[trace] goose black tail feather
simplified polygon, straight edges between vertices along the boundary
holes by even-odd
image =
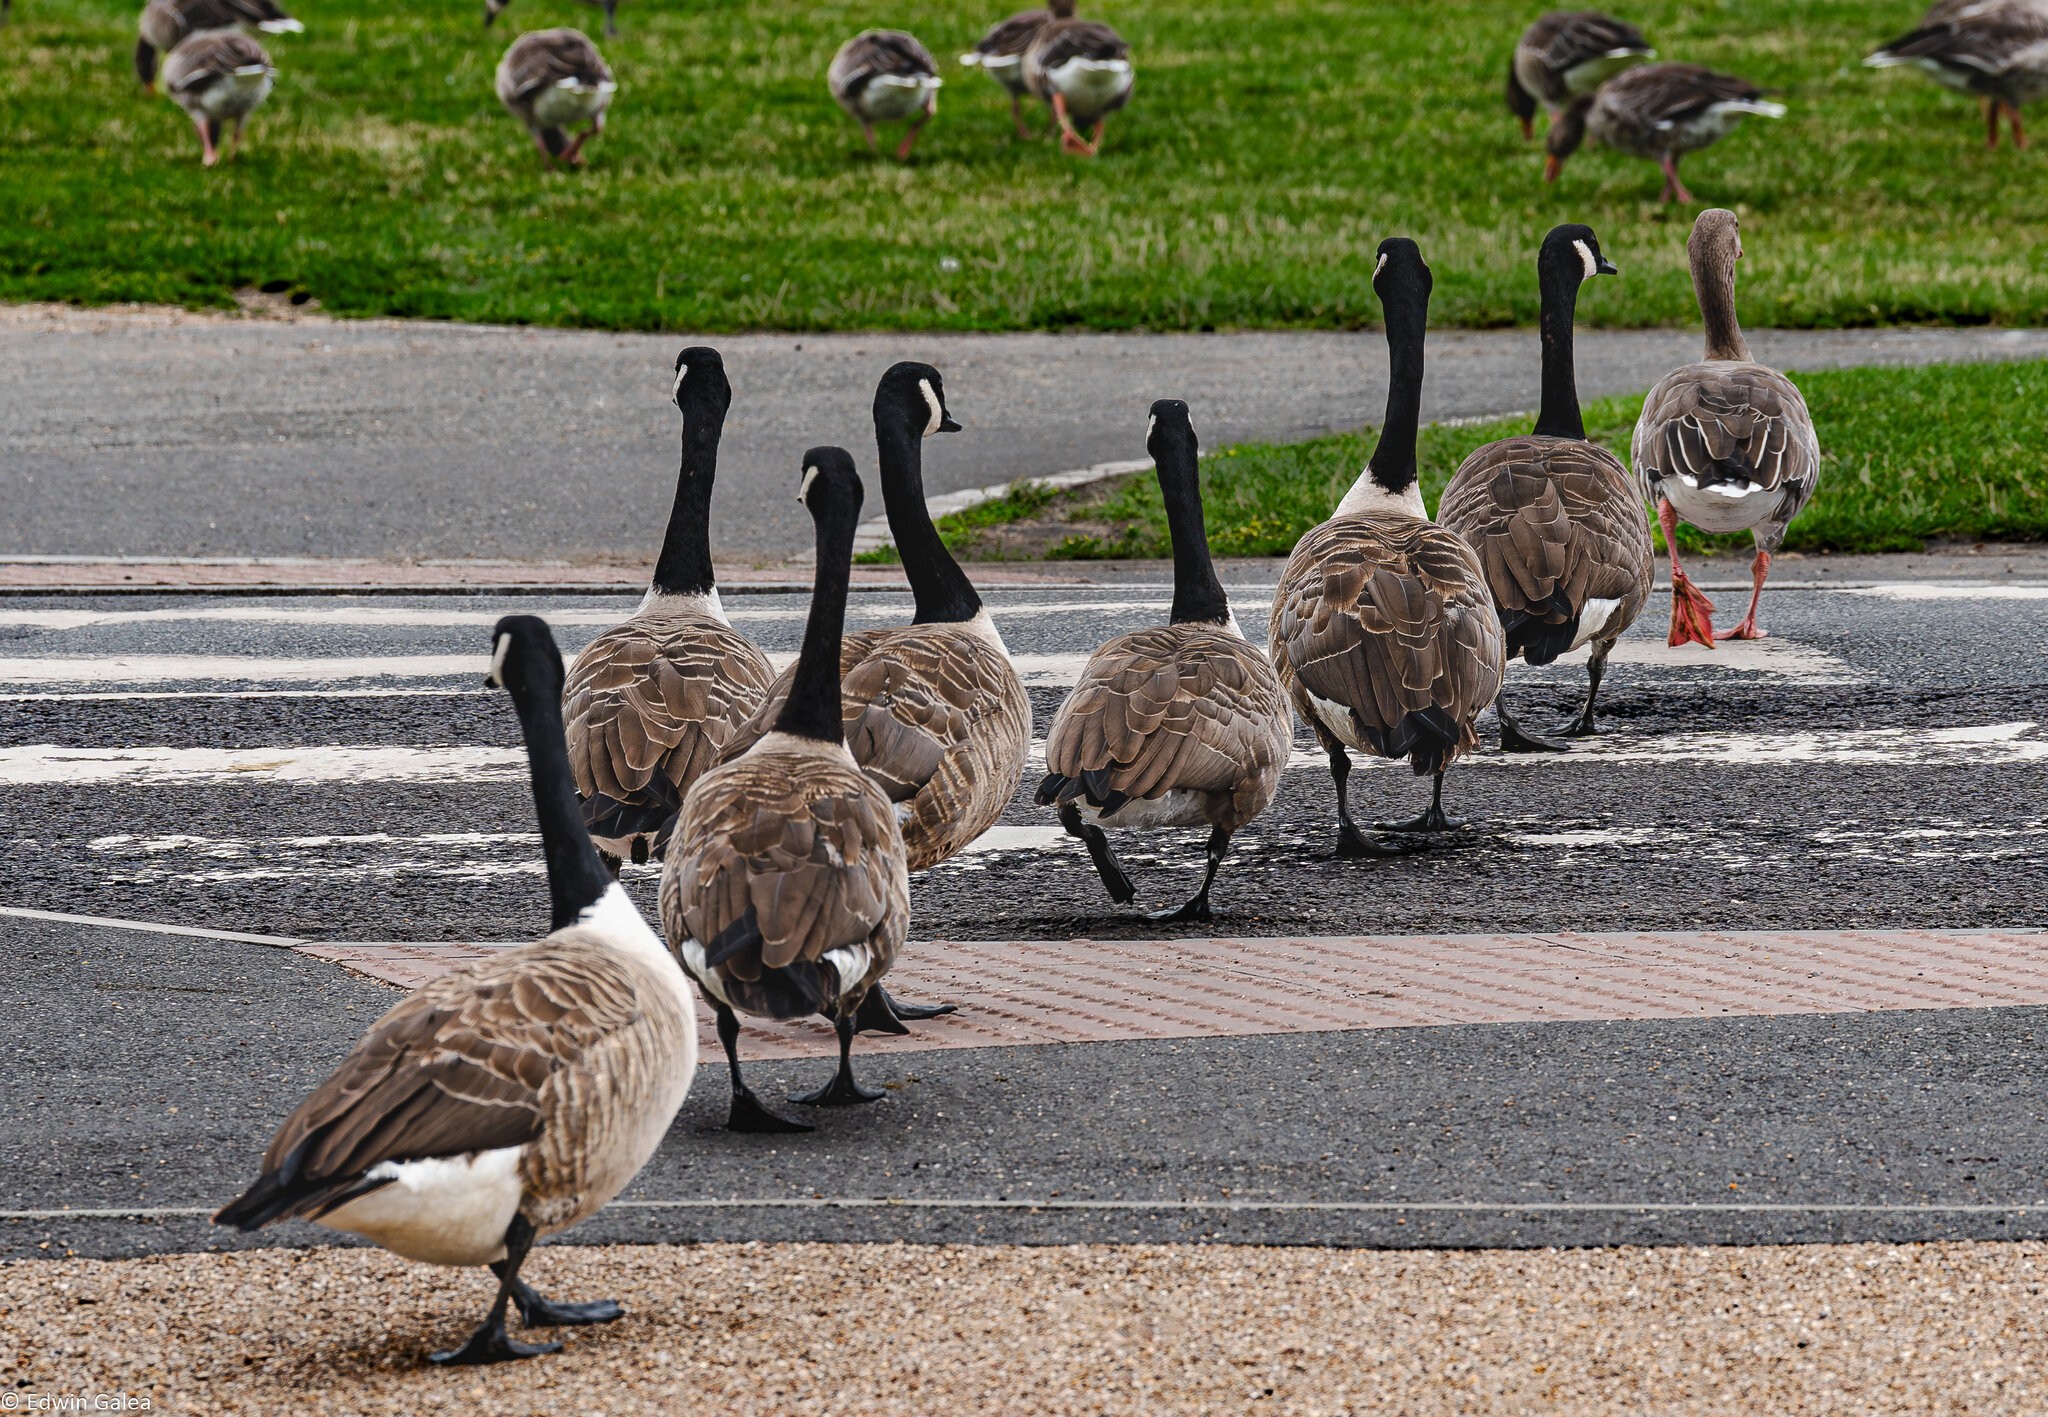
[[[1463,738],[1463,729],[1443,707],[1432,705],[1410,713],[1391,730],[1364,729],[1368,746],[1381,756],[1391,759],[1408,758],[1417,776],[1439,772]]]
[[[836,970],[818,961],[797,960],[782,968],[761,968],[760,961],[765,942],[754,906],[749,905],[740,919],[730,924],[704,946],[705,965],[721,972],[721,984],[731,1004],[745,1012],[781,1019],[804,1017],[825,1012],[838,991]],[[725,966],[736,960],[750,962],[755,976],[746,978]]]
[[[1084,799],[1104,817],[1111,815],[1132,800],[1129,794],[1110,786],[1111,769],[1083,770],[1077,779],[1049,772],[1033,795],[1040,805],[1059,806]]]
[[[1561,587],[1554,590],[1543,605],[1529,609],[1501,610],[1500,621],[1506,640],[1507,657],[1512,660],[1518,653],[1531,665],[1549,664],[1570,648],[1578,632],[1580,613]]]
[[[680,799],[668,800],[659,799],[644,803],[623,802],[602,794],[595,794],[582,803],[582,817],[591,836],[606,839],[620,839],[647,833],[658,833],[665,839],[669,826],[679,811]]]
[[[301,1217],[316,1219],[358,1197],[390,1183],[392,1176],[372,1178],[365,1176],[307,1178],[299,1173],[314,1139],[308,1137],[276,1170],[263,1173],[242,1196],[222,1207],[211,1219],[216,1224],[253,1232],[279,1220]]]

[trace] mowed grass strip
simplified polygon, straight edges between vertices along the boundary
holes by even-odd
[[[1088,6],[1133,42],[1137,90],[1094,163],[1010,138],[1005,95],[956,57],[1015,1],[627,0],[619,38],[601,41],[622,88],[587,172],[550,172],[491,93],[495,62],[522,28],[600,26],[597,11],[565,0],[519,0],[487,31],[480,0],[293,0],[308,33],[266,40],[281,75],[237,162],[202,171],[192,126],[170,101],[142,97],[130,68],[137,0],[18,0],[0,102],[0,298],[228,305],[236,287],[284,282],[338,313],[668,330],[1352,327],[1377,320],[1368,273],[1383,235],[1415,235],[1435,268],[1437,321],[1476,327],[1533,321],[1535,243],[1557,221],[1588,220],[1625,273],[1585,314],[1618,327],[1693,319],[1682,259],[1689,211],[1659,207],[1654,166],[1600,150],[1581,152],[1553,187],[1539,182],[1540,147],[1523,144],[1499,97],[1508,52],[1539,5],[1501,0],[1261,0],[1106,0]],[[1860,56],[1915,23],[1922,0],[1633,0],[1623,8],[1668,58],[1705,62],[1782,91],[1787,119],[1755,120],[1684,167],[1701,200],[1736,207],[1744,218],[1743,316],[1755,326],[2048,319],[2048,153],[1985,152],[1974,105],[1910,73],[1865,71]],[[838,43],[873,23],[911,28],[938,55],[947,87],[911,165],[871,159],[822,81]]]
[[[2048,362],[1837,370],[1794,376],[1813,414],[1824,454],[1818,494],[1792,526],[1785,546],[1792,550],[1858,552],[1919,550],[1932,540],[2048,540]],[[1221,556],[1285,556],[1305,530],[1325,519],[1365,465],[1376,438],[1372,429],[1292,444],[1225,447],[1201,465],[1206,521],[1212,551]],[[1128,477],[1104,502],[1086,508],[1089,530],[1053,543],[1047,554],[1058,559],[1168,556],[1171,543],[1155,477]],[[1476,425],[1425,428],[1420,441],[1421,482],[1432,509],[1462,460],[1485,442],[1529,431],[1530,418]],[[1589,434],[1627,461],[1641,395],[1592,401],[1584,411]],[[1749,536],[1710,537],[1685,527],[1680,545],[1697,550],[1749,551]],[[978,527],[941,525],[971,550]]]

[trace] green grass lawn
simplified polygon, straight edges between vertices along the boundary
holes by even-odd
[[[1820,490],[1789,531],[1787,549],[1862,552],[1918,550],[1931,540],[2048,540],[2048,362],[1835,371],[1795,376],[1816,422],[1824,454]],[[1217,555],[1287,555],[1302,532],[1325,519],[1366,462],[1375,437],[1371,430],[1285,445],[1244,445],[1221,450],[1202,467],[1206,521],[1212,549]],[[1047,554],[1060,559],[1170,556],[1170,539],[1155,477],[1141,474],[1122,481],[1108,498],[1085,509],[1088,529],[1052,543]],[[1461,461],[1481,444],[1529,430],[1529,419],[1424,430],[1419,447],[1423,491],[1432,509]],[[1629,444],[1642,396],[1596,400],[1584,409],[1589,434],[1628,461]],[[1709,537],[1686,527],[1682,547],[1749,552],[1749,536]],[[974,523],[942,523],[949,539],[972,551],[979,531],[999,520],[991,511]],[[1045,502],[1025,496],[1008,499],[1014,515],[1039,512]]]
[[[1355,327],[1378,318],[1368,279],[1374,245],[1390,232],[1415,235],[1435,268],[1438,323],[1484,326],[1533,320],[1535,242],[1558,220],[1589,220],[1625,274],[1584,312],[1594,322],[1640,326],[1694,318],[1681,263],[1687,215],[1657,206],[1655,167],[1600,150],[1580,154],[1548,190],[1498,96],[1508,50],[1539,4],[1498,0],[1102,0],[1083,9],[1113,21],[1133,43],[1139,87],[1093,164],[1008,137],[1005,96],[955,59],[1012,1],[627,0],[619,39],[602,42],[623,88],[584,173],[549,172],[491,92],[495,61],[521,27],[597,26],[597,11],[562,0],[521,0],[488,32],[477,0],[295,0],[308,33],[267,42],[281,75],[240,162],[204,172],[190,123],[168,100],[141,98],[129,67],[137,0],[17,0],[14,26],[0,32],[0,298],[227,305],[236,286],[281,282],[312,293],[327,311],[638,329]],[[1863,70],[1860,55],[1914,23],[1920,0],[1632,0],[1616,7],[1643,26],[1664,55],[1723,67],[1783,91],[1791,116],[1748,125],[1684,169],[1701,198],[1745,215],[1744,313],[1749,323],[1812,326],[1923,320],[2037,322],[2048,316],[2048,152],[1984,151],[1974,105],[1912,74]],[[825,65],[843,38],[874,22],[912,28],[939,54],[948,86],[912,165],[872,161],[823,87]]]

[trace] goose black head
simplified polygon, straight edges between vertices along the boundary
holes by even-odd
[[[1414,240],[1406,237],[1388,237],[1378,245],[1372,281],[1375,291],[1384,305],[1390,295],[1401,293],[1413,294],[1418,293],[1426,300],[1433,288],[1433,275]]]
[[[1591,228],[1581,224],[1564,224],[1552,229],[1544,239],[1539,257],[1539,270],[1546,274],[1555,273],[1568,276],[1575,286],[1598,275],[1618,275],[1618,268],[1602,254],[1598,240]]]
[[[699,346],[684,348],[677,356],[671,399],[683,413],[687,422],[693,413],[710,414],[721,420],[730,407],[731,390],[720,354],[712,347]]]
[[[851,456],[845,449],[834,446],[819,446],[806,451],[798,499],[816,520],[822,522],[834,517],[857,517],[864,499],[864,490]]]
[[[1178,399],[1158,399],[1151,405],[1147,441],[1147,451],[1157,465],[1168,452],[1178,451],[1188,458],[1199,457],[1199,442],[1191,421],[1188,404]]]
[[[505,688],[516,696],[523,694],[550,695],[558,701],[564,679],[563,661],[548,623],[534,615],[511,615],[500,618],[493,631],[493,652],[485,687]]]
[[[874,415],[878,425],[887,419],[904,428],[917,430],[924,436],[945,432],[960,431],[961,425],[951,417],[945,398],[943,378],[937,369],[927,364],[906,361],[895,364],[885,373],[877,387],[874,402]]]

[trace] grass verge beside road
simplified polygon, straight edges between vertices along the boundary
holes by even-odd
[[[1819,492],[1787,536],[1788,550],[1870,552],[1917,550],[1935,540],[2048,540],[2048,362],[2036,362],[1857,369],[1795,375],[1819,430],[1824,460]],[[1302,533],[1325,518],[1362,468],[1377,436],[1371,429],[1291,444],[1250,444],[1222,449],[1202,464],[1207,531],[1214,553],[1225,556],[1285,556]],[[1075,504],[1018,494],[975,510],[977,520],[944,519],[941,532],[968,554],[1006,554],[992,527],[1036,518],[1041,533],[1027,543],[1050,560],[1170,556],[1170,540],[1156,480],[1150,473],[1122,479]],[[1419,449],[1424,497],[1432,508],[1463,458],[1485,443],[1530,429],[1530,418],[1424,430]],[[1584,409],[1589,433],[1627,460],[1642,395],[1593,401]],[[1686,528],[1681,545],[1696,550],[1748,550],[1748,536],[1710,537]]]
[[[1188,0],[1118,0],[1103,12],[1133,43],[1138,89],[1093,163],[1010,138],[1005,96],[956,58],[1009,4],[757,0],[627,1],[619,38],[601,41],[622,89],[584,173],[550,172],[492,94],[492,69],[516,32],[562,24],[597,30],[596,11],[561,0],[520,0],[488,31],[479,0],[292,0],[308,32],[266,41],[281,75],[240,159],[206,172],[189,121],[165,98],[144,99],[131,72],[135,0],[18,0],[4,43],[10,73],[0,103],[0,300],[150,301],[225,309],[235,288],[271,284],[312,295],[326,312],[660,330],[1350,327],[1378,320],[1368,280],[1376,242],[1394,232],[1418,237],[1437,274],[1435,319],[1459,327],[1528,323],[1537,313],[1532,256],[1543,229],[1562,220],[1590,221],[1625,274],[1583,302],[1588,322],[1632,327],[1694,319],[1682,261],[1689,211],[1658,206],[1655,167],[1602,150],[1580,153],[1553,187],[1540,182],[1541,149],[1522,142],[1499,97],[1508,52],[1535,9],[1517,0],[1452,0],[1386,5],[1314,0],[1217,7]],[[1628,10],[1667,58],[1706,62],[1780,91],[1791,112],[1779,123],[1756,119],[1685,166],[1696,193],[1744,214],[1743,314],[1759,327],[2048,320],[2048,155],[1984,149],[1974,105],[1912,74],[1865,71],[1860,56],[1915,23],[1921,0],[1633,0]],[[824,88],[824,69],[841,40],[876,22],[911,28],[938,54],[947,88],[912,164],[872,160]]]

